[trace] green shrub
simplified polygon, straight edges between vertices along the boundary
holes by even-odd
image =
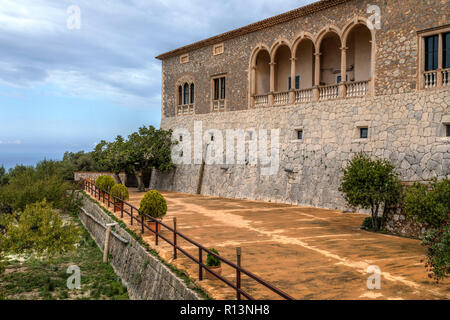
[[[96,183],[97,187],[104,191],[108,192],[108,193],[110,192],[112,187],[116,184],[115,179],[110,176],[101,176],[97,178]]]
[[[367,155],[363,153],[357,153],[350,161],[346,168],[342,169],[344,174],[342,180],[339,190],[343,193],[346,201],[350,206],[356,208],[371,209],[372,219],[372,225],[376,225],[375,231],[379,230],[376,222],[382,205],[385,209],[399,201],[402,188],[397,174],[394,167],[388,160],[382,159],[373,160]],[[387,218],[387,209],[383,213],[382,226]]]
[[[450,207],[450,179],[446,179],[440,182],[433,181],[429,188],[423,184],[415,183],[413,187],[409,188],[405,197],[404,202],[405,208],[408,215],[417,221],[428,224],[438,229],[444,222],[449,221]]]
[[[373,225],[373,221],[371,217],[369,217],[365,219],[362,225],[362,228],[368,230],[374,230]],[[379,217],[377,218],[378,228],[379,230],[382,226],[382,219],[383,218]]]
[[[428,233],[423,240],[423,245],[428,247],[427,252],[427,261],[426,266],[430,274],[429,273],[430,278],[434,278],[438,282],[447,278],[450,273],[450,225],[447,224],[446,226],[438,230],[433,230]]]
[[[115,197],[124,201],[127,201],[129,198],[129,192],[127,187],[121,184],[117,184],[112,187],[110,192],[111,196]]]
[[[221,260],[218,258],[209,253],[208,253],[207,257],[206,264],[208,267],[217,267],[221,266]],[[216,249],[212,248],[211,247],[210,251],[218,255],[219,255],[219,253]]]
[[[96,178],[95,184],[97,188],[101,188],[105,176],[100,176]]]
[[[155,190],[150,190],[152,191],[147,192],[143,198],[140,203],[140,213],[149,215],[154,218],[158,219],[162,219],[165,215],[167,211],[167,204],[165,199],[159,192]]]

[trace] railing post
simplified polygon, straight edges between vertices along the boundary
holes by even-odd
[[[202,263],[203,265],[202,258],[202,248],[199,248],[199,281],[202,281],[203,279],[203,270]]]
[[[177,258],[177,229],[177,220],[175,216],[173,219],[173,230],[174,228],[173,237],[174,250],[173,253],[173,259],[176,260]]]
[[[236,272],[236,287],[239,289],[241,289],[241,271],[237,267]],[[237,261],[237,265],[240,269],[241,266],[241,247],[237,247],[236,249]],[[239,290],[235,291],[237,292],[236,298],[237,300],[241,300],[241,294]]]
[[[124,203],[121,199],[119,203],[121,203],[121,217],[123,220],[124,214]]]
[[[159,236],[158,231],[159,223],[157,219],[155,219],[155,245],[158,246],[159,244]]]
[[[131,226],[133,226],[133,208],[134,207],[130,206],[131,210],[130,209],[131,213],[130,211],[131,219]]]
[[[142,214],[141,219],[141,233],[143,237],[144,234],[144,230],[145,232],[144,227],[144,217]]]
[[[111,195],[108,195],[108,209],[110,208],[110,204],[111,198],[110,200]]]
[[[114,214],[116,211],[116,200],[117,199],[113,198],[113,208]]]

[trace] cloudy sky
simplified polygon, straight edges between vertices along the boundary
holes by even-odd
[[[110,140],[118,134],[127,135],[142,125],[160,125],[160,88],[161,70],[160,61],[153,58],[159,54],[179,47],[313,2],[312,0],[226,0],[95,0],[0,0],[0,164],[9,167],[16,163],[31,164],[44,157],[52,159],[61,157],[64,151],[91,150],[94,144],[102,139]],[[71,5],[80,8],[80,29],[77,28],[76,12],[71,10]]]

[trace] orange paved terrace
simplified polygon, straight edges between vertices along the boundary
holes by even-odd
[[[172,227],[173,217],[177,217],[178,230],[192,239],[209,248],[216,248],[223,257],[235,262],[236,247],[242,247],[242,266],[298,299],[450,299],[450,286],[448,281],[437,284],[429,278],[422,262],[426,251],[417,240],[367,232],[359,229],[366,216],[361,214],[345,214],[339,211],[261,202],[218,198],[167,192],[162,192],[166,198],[168,206],[168,212],[163,222]],[[198,280],[198,267],[179,252],[178,260],[172,261],[172,248],[162,240],[157,248],[154,244],[154,236],[147,234],[144,238],[166,261],[187,272],[193,280]],[[227,287],[220,281],[204,280],[198,284],[215,299],[235,299],[235,292]],[[244,275],[242,287],[257,299],[280,299],[276,295]],[[373,265],[380,267],[382,273],[381,280],[381,290],[367,290],[367,280],[372,275],[366,273],[368,267]],[[130,188],[130,203],[139,208],[140,200],[144,194]],[[196,248],[180,239],[177,243],[194,256],[198,255]],[[223,275],[235,282],[235,271],[223,265]],[[130,219],[126,216],[123,220],[129,225]],[[166,229],[163,234],[170,235]],[[115,215],[120,218],[120,212]]]

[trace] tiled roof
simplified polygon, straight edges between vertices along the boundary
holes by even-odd
[[[268,18],[252,24],[203,40],[168,52],[158,56],[155,58],[162,60],[183,54],[207,46],[213,45],[231,39],[250,33],[274,26],[275,25],[287,22],[297,18],[330,8],[337,5],[347,2],[352,0],[322,0],[313,3],[285,13],[272,17]]]

